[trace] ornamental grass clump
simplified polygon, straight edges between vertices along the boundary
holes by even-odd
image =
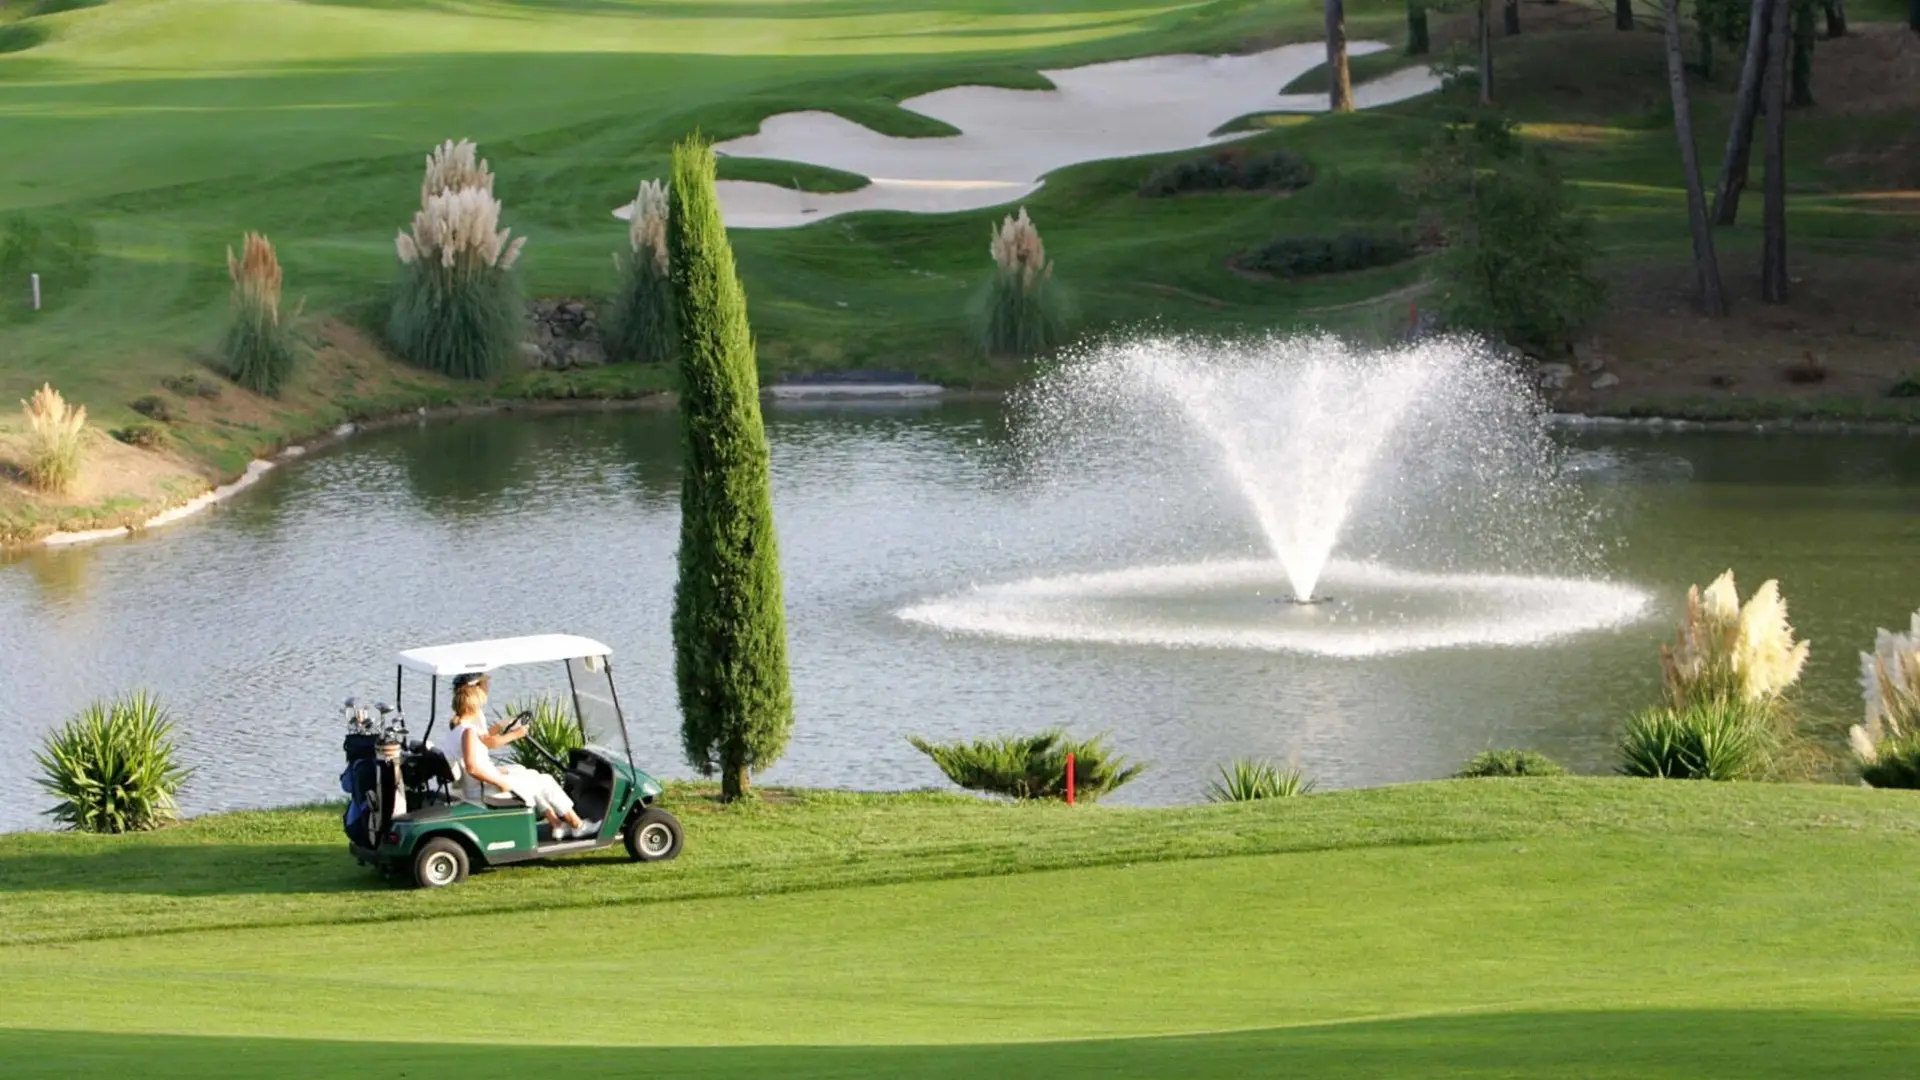
[[[1220,767],[1218,777],[1209,784],[1205,797],[1211,802],[1239,802],[1265,799],[1298,797],[1314,790],[1316,783],[1296,764],[1281,766],[1265,759],[1235,758]]]
[[[1849,740],[1863,780],[1873,787],[1920,789],[1920,612],[1914,614],[1906,634],[1879,629],[1873,653],[1861,653],[1861,681],[1865,714],[1863,722],[1850,728]]]
[[[238,257],[230,246],[227,250],[227,260],[233,287],[234,318],[222,346],[226,374],[234,383],[261,395],[278,396],[289,380],[295,364],[295,351],[290,331],[281,320],[279,307],[282,287],[282,270],[271,242],[262,234],[247,232]]]
[[[1566,768],[1545,755],[1531,750],[1508,748],[1483,751],[1467,761],[1455,774],[1455,778],[1528,777],[1549,777],[1566,775]]]
[[[64,494],[71,491],[78,479],[83,462],[87,415],[85,407],[69,403],[49,384],[45,385],[30,398],[21,402],[28,428],[26,475],[31,486],[50,494]]]
[[[176,762],[171,723],[156,699],[141,691],[110,702],[95,702],[45,738],[42,750],[34,754],[43,774],[36,782],[62,800],[46,813],[72,830],[97,833],[119,833],[151,829],[172,820],[176,814],[176,797],[191,771]]]
[[[529,700],[510,704],[503,711],[501,719],[509,719],[525,711],[532,714],[527,734],[508,745],[508,756],[513,763],[548,774],[559,780],[565,780],[565,767],[572,751],[584,745],[580,727],[566,701],[551,695],[541,695]]]
[[[654,179],[642,183],[632,207],[629,228],[629,254],[624,258],[615,252],[614,263],[623,280],[609,325],[605,344],[608,358],[615,362],[659,363],[672,359],[674,346],[673,299],[667,244],[668,193],[664,184]]]
[[[1075,755],[1075,799],[1092,802],[1139,776],[1146,765],[1127,761],[1105,746],[1103,735],[1077,742],[1055,729],[1037,734],[938,744],[910,735],[909,743],[928,756],[951,781],[962,788],[1010,797],[1022,801],[1066,798],[1066,754]]]
[[[477,159],[471,142],[445,143],[427,158],[421,208],[414,216],[410,232],[398,233],[395,247],[403,268],[386,333],[390,343],[409,364],[454,378],[486,379],[501,373],[516,355],[524,332],[519,290],[511,272],[526,241],[499,227],[501,204],[492,191],[493,178],[485,162]]]
[[[1621,772],[1631,776],[1715,780],[1757,779],[1772,769],[1782,751],[1799,740],[1782,696],[1798,679],[1809,655],[1809,642],[1795,642],[1776,580],[1765,581],[1743,607],[1739,602],[1731,570],[1703,590],[1691,587],[1678,641],[1661,649],[1663,705],[1633,715],[1621,744]]]
[[[978,304],[975,319],[982,348],[990,355],[1029,357],[1058,347],[1067,341],[1067,317],[1065,297],[1057,284],[1040,235],[1023,207],[1016,216],[1008,216],[992,234],[990,250],[996,269]]]

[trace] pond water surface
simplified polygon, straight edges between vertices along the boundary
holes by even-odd
[[[791,747],[766,782],[897,790],[945,782],[905,738],[977,736],[1063,725],[1078,734],[1109,733],[1115,748],[1152,766],[1118,801],[1161,804],[1199,798],[1217,763],[1237,755],[1295,756],[1326,788],[1442,777],[1480,748],[1522,744],[1586,771],[1605,771],[1622,717],[1656,692],[1658,643],[1668,638],[1686,586],[1735,568],[1743,596],[1767,577],[1781,578],[1796,629],[1815,643],[1801,698],[1809,713],[1835,723],[1855,716],[1857,652],[1920,605],[1920,441],[1896,438],[1622,433],[1568,435],[1573,470],[1602,514],[1594,534],[1604,578],[1648,591],[1654,602],[1628,624],[1525,647],[1458,647],[1349,659],[1275,651],[1022,641],[954,635],[898,617],[901,610],[954,590],[1033,576],[1257,554],[1257,533],[1229,488],[1203,476],[1073,480],[1072,469],[1031,470],[1012,452],[998,405],[774,408],[769,412],[797,718]],[[274,471],[229,505],[140,539],[34,553],[0,567],[0,746],[0,830],[39,827],[44,804],[31,753],[44,731],[95,697],[146,686],[170,707],[195,774],[184,801],[189,812],[337,797],[343,697],[391,698],[395,651],[423,644],[548,631],[578,632],[610,643],[640,762],[663,776],[683,776],[667,632],[677,538],[677,420],[665,411],[556,417],[487,417],[369,433]],[[547,684],[518,675],[495,679],[496,704]],[[407,701],[418,732],[425,700]]]

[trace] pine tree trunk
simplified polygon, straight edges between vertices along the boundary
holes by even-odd
[[[1830,41],[1845,36],[1848,32],[1848,24],[1843,0],[1824,0],[1823,6],[1826,20],[1827,36]]]
[[[1324,6],[1330,110],[1334,112],[1352,112],[1353,106],[1346,34],[1344,23],[1344,0],[1324,0]]]
[[[1492,42],[1489,7],[1493,0],[1480,0],[1477,9],[1477,32],[1479,48],[1479,103],[1483,106],[1490,106],[1494,103],[1493,94],[1493,67]]]
[[[1427,7],[1418,0],[1409,0],[1407,10],[1408,34],[1407,55],[1425,55],[1430,53],[1431,47]]]
[[[1616,29],[1622,31],[1632,31],[1635,27],[1634,16],[1632,8],[1632,0],[1615,0],[1615,15]]]
[[[685,460],[681,485],[681,535],[672,616],[676,686],[682,717],[683,748],[689,763],[707,775],[720,770],[724,792],[730,798],[744,793],[750,768],[767,768],[782,755],[792,731],[792,710],[782,586],[772,504],[768,444],[761,415],[754,343],[715,188],[715,159],[710,146],[694,137],[673,147],[667,230],[670,272],[679,340],[679,404]]]
[[[1735,109],[1715,193],[1712,218],[1716,224],[1726,226],[1735,224],[1741,194],[1748,180],[1752,135],[1763,89],[1769,17],[1775,0],[1752,0],[1747,50],[1735,99]]]
[[[1680,26],[1679,0],[1664,0],[1664,27],[1668,70],[1675,122],[1684,172],[1696,274],[1697,300],[1703,312],[1716,317],[1726,314],[1726,306],[1699,168],[1697,147],[1694,140]]]
[[[1815,16],[1812,0],[1793,0],[1792,55],[1792,71],[1790,107],[1808,107],[1814,105],[1810,77],[1812,56],[1815,44]]]
[[[1508,36],[1518,35],[1521,31],[1519,0],[1505,0],[1503,7],[1504,33]]]
[[[751,789],[750,770],[745,764],[738,764],[722,769],[722,801],[727,802],[737,801],[747,796]]]
[[[1784,304],[1788,296],[1788,279],[1786,261],[1785,162],[1786,85],[1789,78],[1789,42],[1790,0],[1775,0],[1769,20],[1769,41],[1765,101],[1767,127],[1764,151],[1765,180],[1764,184],[1762,298],[1765,303]]]

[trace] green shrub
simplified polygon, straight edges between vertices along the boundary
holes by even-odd
[[[666,242],[667,194],[665,186],[655,180],[643,183],[632,206],[629,230],[629,254],[624,260],[616,253],[615,266],[622,276],[621,289],[608,323],[604,344],[610,362],[660,363],[672,359],[674,351],[673,299]]]
[[[151,421],[137,421],[110,432],[115,439],[125,444],[146,449],[159,449],[170,445],[172,439],[164,426]]]
[[[40,16],[60,13],[103,5],[107,0],[35,0],[30,9],[31,16]]]
[[[1074,753],[1076,799],[1091,802],[1136,778],[1145,768],[1145,764],[1128,762],[1106,747],[1102,736],[1076,742],[1057,729],[1037,734],[941,744],[932,743],[918,736],[909,737],[910,744],[927,755],[958,787],[1007,796],[1019,800],[1065,799],[1065,755]]]
[[[386,330],[387,340],[404,360],[419,368],[459,379],[488,379],[503,373],[518,356],[526,324],[518,285],[511,272],[526,241],[498,228],[501,205],[492,192],[493,178],[471,142],[446,142],[429,155],[420,208],[410,230],[396,236],[396,249],[402,268]]]
[[[1643,710],[1630,717],[1620,749],[1620,772],[1635,777],[1727,781],[1758,779],[1768,770],[1779,741],[1776,721],[1770,710],[1760,703],[1714,698],[1679,708],[1660,707]]]
[[[230,247],[226,256],[233,287],[234,318],[223,341],[222,350],[226,374],[234,383],[258,394],[277,397],[286,386],[297,359],[291,332],[282,322],[279,307],[283,274],[273,247],[265,236],[250,232],[245,235],[242,252],[238,258]]]
[[[1008,216],[993,234],[990,249],[996,269],[974,304],[973,319],[981,349],[989,356],[1032,357],[1059,347],[1068,341],[1069,310],[1067,300],[1055,278],[1039,234],[1023,207],[1016,216]]]
[[[1555,166],[1546,154],[1521,142],[1515,125],[1505,118],[1480,114],[1466,122],[1446,125],[1409,183],[1409,193],[1434,213],[1447,246],[1439,263],[1443,313],[1450,325],[1549,350],[1563,350],[1599,312],[1606,296],[1603,283],[1588,271],[1597,252],[1590,218],[1574,206]]]
[[[548,695],[541,695],[530,700],[509,704],[503,709],[502,718],[510,718],[524,711],[532,712],[528,733],[508,745],[509,760],[517,764],[564,780],[565,765],[572,751],[584,745],[580,728],[569,705],[564,699]],[[540,754],[541,749],[561,763],[558,767]]]
[[[1311,792],[1317,784],[1296,765],[1282,767],[1264,759],[1236,758],[1220,767],[1220,775],[1208,786],[1207,797],[1212,802],[1237,802],[1263,799],[1296,797]]]
[[[43,774],[36,782],[62,800],[46,813],[75,831],[117,833],[150,829],[175,818],[177,795],[191,771],[176,763],[171,723],[157,701],[142,691],[111,702],[95,702],[56,731],[50,732],[35,757]]]
[[[683,748],[690,764],[706,775],[721,773],[723,799],[747,797],[753,770],[769,767],[785,752],[793,721],[783,587],[771,492],[768,443],[759,403],[758,371],[751,329],[715,187],[715,157],[710,146],[696,136],[673,147],[667,234],[679,346],[677,350],[685,457],[681,486],[681,532],[672,617],[676,686],[681,711]]]
[[[1166,197],[1187,192],[1237,190],[1298,190],[1312,183],[1316,172],[1311,163],[1299,154],[1282,149],[1254,153],[1234,147],[1173,162],[1154,170],[1139,186],[1138,194],[1143,197]]]
[[[1515,777],[1545,777],[1566,775],[1566,769],[1550,758],[1537,752],[1521,749],[1492,749],[1480,753],[1467,761],[1455,775],[1456,778]]]
[[[172,423],[175,417],[170,404],[158,395],[145,395],[131,402],[129,407],[135,412],[151,420],[161,423]]]
[[[1894,398],[1913,398],[1920,397],[1920,373],[1910,373],[1903,376],[1889,387],[1886,396]]]
[[[1280,237],[1241,255],[1237,261],[1241,268],[1287,278],[1349,272],[1401,262],[1412,254],[1412,248],[1404,238],[1396,234],[1346,231],[1333,236]]]
[[[218,399],[222,393],[221,385],[214,380],[203,378],[193,373],[187,373],[182,375],[163,378],[161,383],[164,388],[183,397],[198,397],[208,400]]]

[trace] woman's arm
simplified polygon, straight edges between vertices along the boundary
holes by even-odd
[[[504,775],[496,769],[481,745],[488,737],[482,736],[476,731],[469,729],[462,735],[463,764],[467,774],[504,791],[510,791],[511,787]]]

